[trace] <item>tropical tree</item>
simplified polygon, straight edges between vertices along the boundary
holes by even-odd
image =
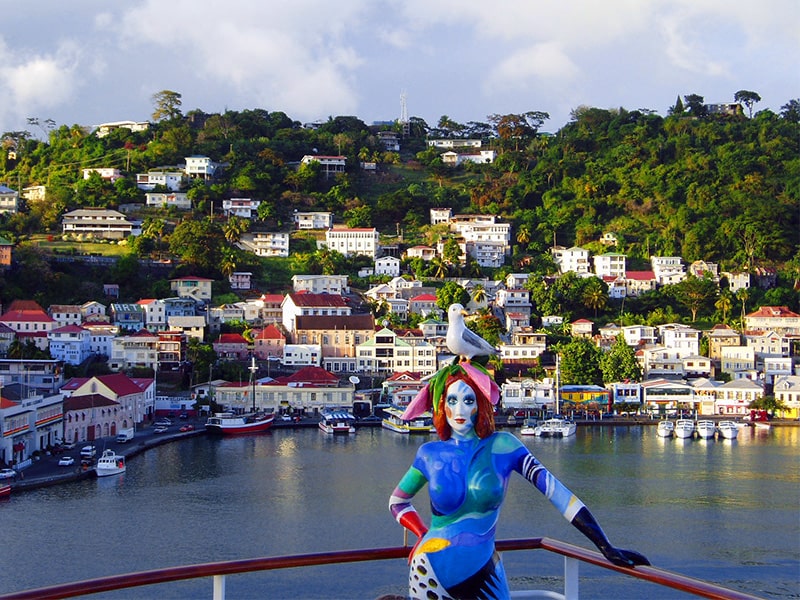
[[[444,278],[448,273],[448,265],[443,258],[437,255],[431,259],[431,265],[433,268],[433,276],[436,278]]]
[[[249,221],[235,215],[231,215],[223,226],[223,231],[225,239],[231,244],[236,244],[241,239],[241,235],[249,229]]]
[[[751,91],[743,90],[738,90],[734,95],[734,100],[743,104],[748,108],[749,116],[752,119],[752,112],[754,104],[761,101],[760,95],[755,92]]]
[[[718,290],[716,285],[713,280],[707,277],[697,277],[690,275],[679,283],[667,286],[666,293],[672,297],[675,301],[682,305],[690,311],[692,316],[692,322],[696,321],[697,313],[703,308],[709,305],[710,301],[716,297]]]
[[[468,328],[484,339],[493,346],[497,346],[500,340],[500,336],[505,330],[501,321],[488,309],[483,309],[478,312],[477,316],[467,319],[465,322]]]
[[[450,305],[455,304],[460,304],[464,306],[469,302],[470,298],[469,294],[464,287],[453,281],[449,281],[436,291],[436,304],[442,311],[446,312]]]
[[[485,288],[482,284],[478,284],[473,288],[472,295],[472,300],[475,304],[480,305],[484,303],[487,299],[487,293]]]
[[[516,239],[519,244],[523,246],[527,246],[531,238],[530,229],[527,224],[523,224],[518,227]]]
[[[642,372],[634,351],[625,341],[624,336],[619,334],[610,349],[601,356],[600,361],[600,366],[603,376],[604,383],[619,382],[627,380],[634,381],[640,381],[642,376]]]
[[[588,279],[583,289],[582,298],[583,304],[588,308],[594,311],[594,315],[597,316],[598,310],[604,309],[608,302],[608,298],[607,285],[600,279],[593,277]]]
[[[560,377],[562,382],[566,384],[583,385],[603,385],[603,374],[600,367],[601,351],[588,339],[579,337],[566,344],[558,345],[557,350],[560,357]]]
[[[152,114],[152,119],[157,122],[164,121],[170,121],[181,117],[182,115],[180,108],[182,103],[182,94],[169,90],[163,90],[152,95],[152,101],[154,105],[154,111]]]
[[[746,311],[746,304],[750,296],[749,290],[746,288],[741,288],[736,291],[735,296],[737,300],[741,303],[741,326],[744,327]]]
[[[715,308],[722,314],[722,321],[727,324],[728,319],[728,315],[732,308],[733,301],[731,293],[727,290],[721,293],[715,304]]]

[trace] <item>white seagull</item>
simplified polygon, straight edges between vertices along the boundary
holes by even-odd
[[[460,357],[459,362],[470,361],[473,357],[486,355],[497,354],[497,349],[484,339],[466,327],[464,319],[465,312],[462,304],[451,304],[448,310],[448,328],[446,336],[446,343],[450,352]]]

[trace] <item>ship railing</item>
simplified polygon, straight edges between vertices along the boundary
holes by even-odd
[[[411,547],[397,547],[366,549],[225,561],[165,568],[104,577],[14,592],[0,595],[0,600],[40,600],[69,598],[117,590],[199,578],[212,578],[212,600],[226,600],[226,577],[230,575],[270,570],[407,558]],[[512,591],[511,596],[516,599],[543,598],[562,600],[579,600],[579,565],[583,563],[618,572],[625,575],[700,597],[724,600],[760,600],[755,596],[651,566],[638,566],[634,568],[619,567],[607,561],[600,553],[550,538],[543,537],[500,541],[495,544],[499,552],[523,550],[543,550],[564,556],[563,591],[537,590]]]

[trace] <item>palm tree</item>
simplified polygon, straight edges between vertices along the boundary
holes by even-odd
[[[230,244],[234,244],[239,241],[241,235],[247,231],[249,227],[249,222],[246,220],[234,215],[229,217],[223,228],[225,238]]]
[[[220,266],[220,270],[226,278],[231,276],[235,272],[237,267],[236,258],[232,251],[229,251],[224,254]]]
[[[441,256],[436,256],[431,260],[431,264],[434,268],[434,277],[439,278],[444,278],[448,273],[448,266]]]
[[[595,317],[597,316],[598,310],[605,308],[608,301],[608,295],[599,279],[591,278],[587,283],[584,289],[582,297],[583,304],[588,308],[594,310]]]
[[[527,245],[530,241],[530,228],[524,224],[519,226],[517,233],[516,240],[520,245]]]
[[[727,323],[727,317],[732,307],[732,300],[731,296],[729,292],[723,292],[718,299],[715,304],[715,308],[722,314],[723,323]]]
[[[474,288],[472,292],[472,299],[474,303],[478,305],[482,305],[486,301],[487,297],[487,293],[485,289],[482,284],[477,284]]]
[[[746,303],[749,298],[749,292],[747,288],[740,288],[736,293],[736,297],[741,303],[741,327],[744,328],[746,309]]]

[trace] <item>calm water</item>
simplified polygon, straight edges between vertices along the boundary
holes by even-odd
[[[363,429],[350,438],[326,436],[316,429],[275,430],[261,436],[221,439],[195,438],[163,446],[131,459],[124,476],[86,481],[20,494],[0,504],[0,590],[5,592],[93,577],[175,565],[264,556],[401,545],[403,533],[388,512],[388,496],[411,461],[422,438],[403,436],[379,429]],[[537,457],[588,504],[615,545],[641,550],[655,565],[768,598],[800,598],[800,428],[775,428],[767,433],[743,431],[737,441],[661,440],[653,427],[579,427],[577,436],[564,440],[523,438]],[[384,593],[405,593],[405,561],[382,562],[233,576],[227,582],[227,598],[374,598]],[[549,536],[587,547],[592,547],[520,476],[512,481],[499,526],[498,538]],[[542,552],[513,552],[503,557],[514,588],[558,589],[563,560]],[[597,568],[581,566],[581,598],[674,598],[677,592],[629,580]],[[211,580],[201,580],[92,596],[99,598],[211,598]],[[426,502],[417,501],[418,510],[427,516]]]

